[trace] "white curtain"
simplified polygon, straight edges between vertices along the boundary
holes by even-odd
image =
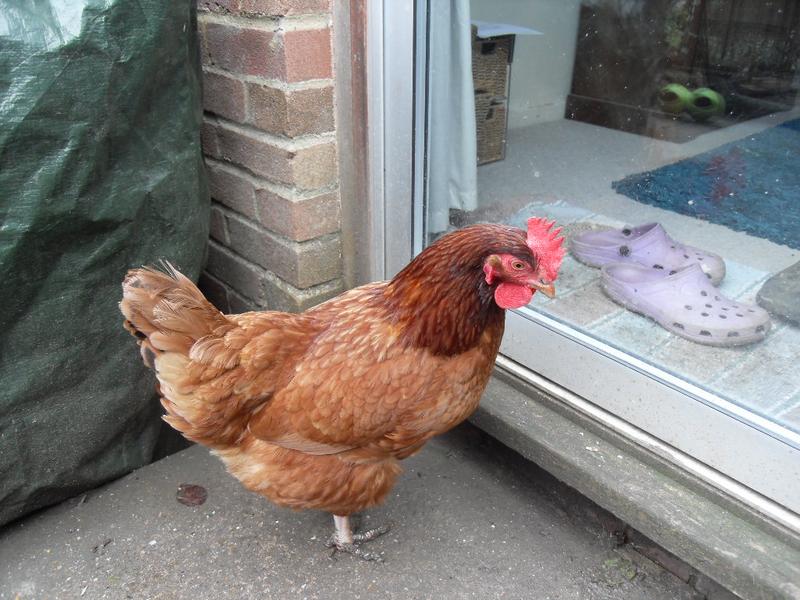
[[[449,224],[449,208],[455,208],[468,211],[477,209],[477,158],[474,95],[471,62],[471,33],[469,0],[431,0],[429,26],[429,67],[428,228],[428,234],[445,231]]]

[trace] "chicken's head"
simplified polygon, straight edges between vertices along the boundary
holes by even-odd
[[[486,283],[494,288],[494,299],[499,307],[505,309],[522,307],[529,303],[536,291],[540,291],[551,299],[555,294],[554,282],[564,256],[563,238],[559,236],[560,228],[553,229],[555,222],[540,218],[532,218],[528,220],[527,243],[530,253],[525,255],[502,253],[491,254],[484,261],[483,268]]]

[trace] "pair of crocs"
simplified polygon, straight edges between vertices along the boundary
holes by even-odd
[[[672,83],[665,86],[659,91],[658,100],[661,109],[669,113],[677,115],[685,110],[698,122],[705,121],[712,117],[724,114],[726,107],[724,97],[716,91],[709,88],[699,88],[691,92],[681,84]]]
[[[670,332],[695,342],[717,346],[733,346],[749,344],[764,339],[770,326],[770,318],[765,310],[757,306],[740,303],[724,297],[716,287],[725,276],[725,262],[718,255],[676,242],[667,233],[660,224],[650,223],[636,227],[626,227],[620,230],[605,230],[591,231],[575,236],[571,241],[571,250],[576,259],[590,266],[601,268],[601,283],[604,291],[611,299],[629,309],[653,319]]]

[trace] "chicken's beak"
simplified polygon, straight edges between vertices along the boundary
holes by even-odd
[[[554,298],[556,294],[555,287],[553,283],[540,280],[530,284],[533,290],[541,292],[549,298]]]

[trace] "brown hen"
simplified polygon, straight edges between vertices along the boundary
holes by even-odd
[[[502,225],[477,224],[445,235],[426,249],[391,281],[368,284],[344,293],[301,314],[264,311],[225,316],[212,306],[190,280],[169,266],[163,271],[147,268],[131,270],[124,281],[122,307],[126,328],[138,338],[144,360],[156,370],[166,421],[186,437],[211,448],[245,487],[284,507],[325,510],[334,514],[336,531],[329,544],[367,559],[379,558],[360,549],[358,544],[384,532],[385,528],[353,536],[348,516],[384,501],[401,470],[399,461],[417,452],[427,440],[461,423],[475,410],[490,375],[503,334],[505,309],[527,305],[536,289],[553,296],[553,285],[564,251],[551,222],[531,218],[527,231]]]

